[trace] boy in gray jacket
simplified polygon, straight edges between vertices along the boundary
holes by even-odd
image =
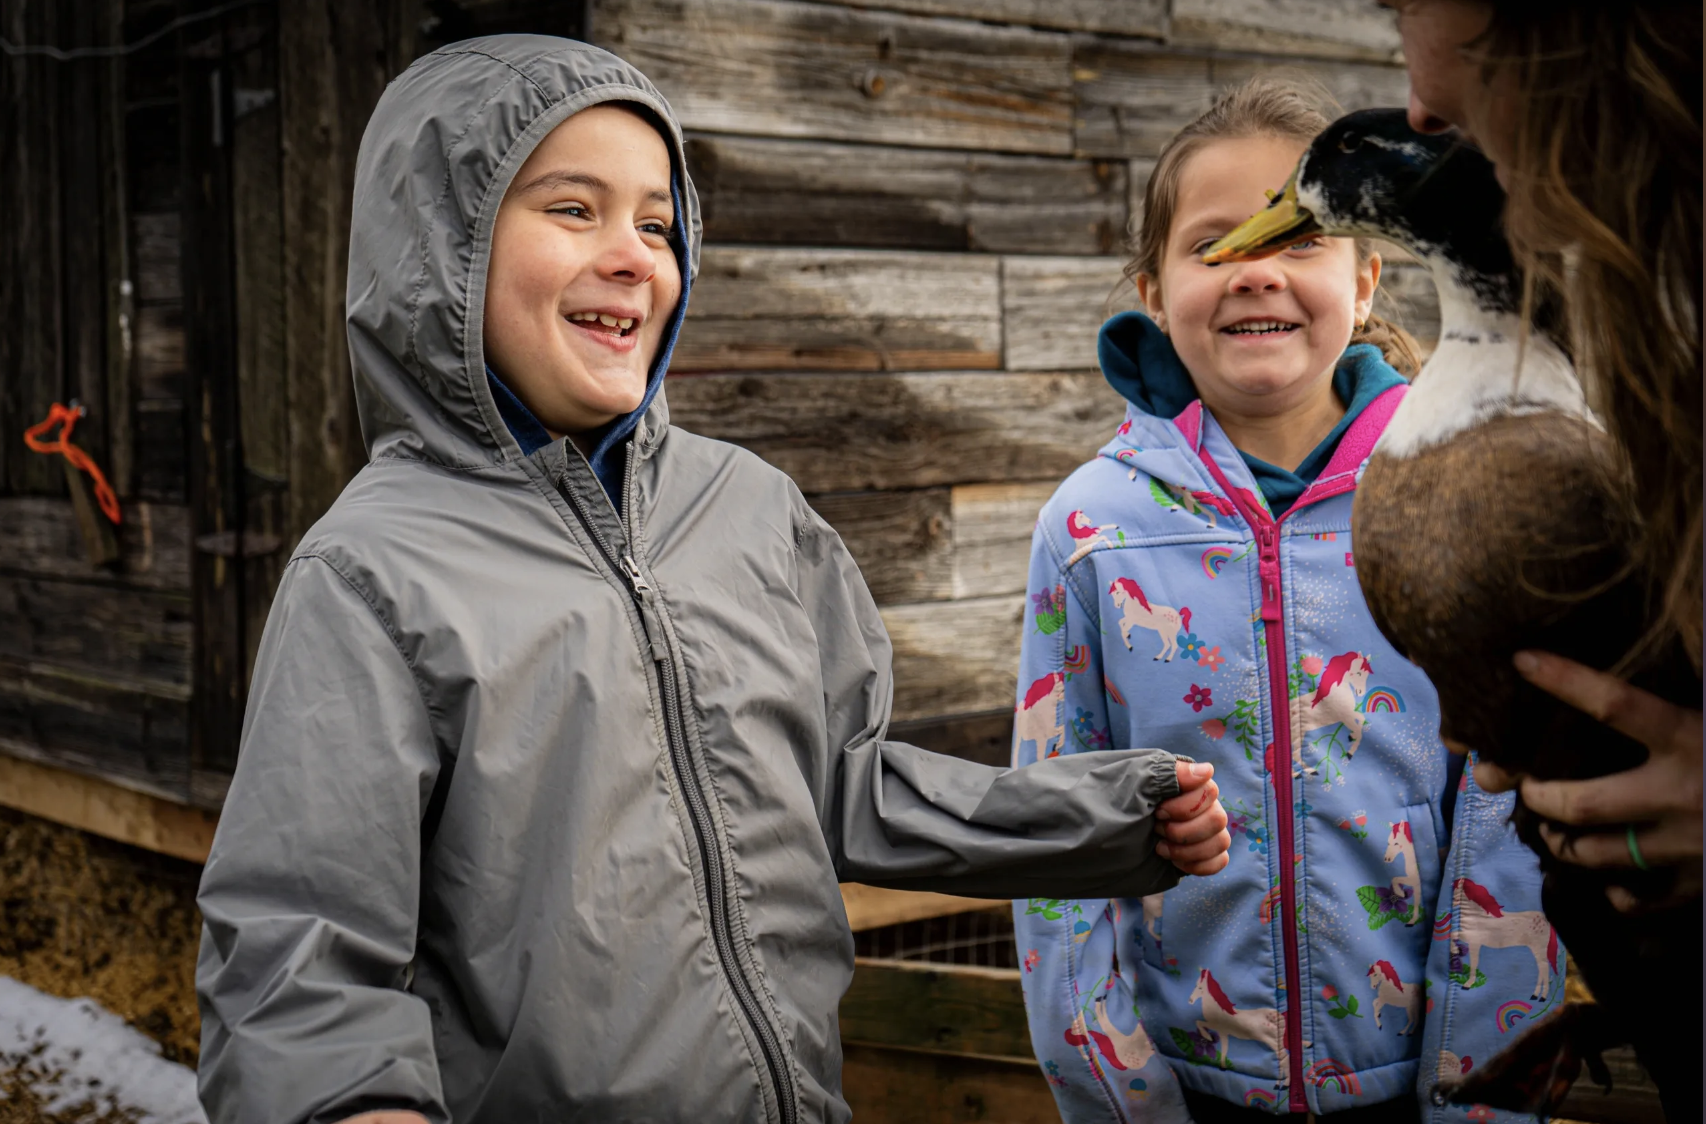
[[[454,44],[420,60],[389,86],[369,123],[358,162],[346,311],[368,464],[298,547],[280,586],[255,671],[238,767],[201,887],[202,1100],[218,1122],[623,1120],[844,1121],[836,1011],[853,966],[838,880],[993,897],[1143,896],[1223,865],[1228,840],[1208,769],[1150,749],[1081,754],[1007,772],[885,741],[891,691],[889,643],[868,592],[840,541],[783,475],[742,450],[669,428],[661,385],[697,261],[699,221],[674,115],[646,78],[610,54],[567,40],[508,35]]]

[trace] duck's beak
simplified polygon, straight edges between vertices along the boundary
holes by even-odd
[[[1273,197],[1268,207],[1250,218],[1206,249],[1201,258],[1207,264],[1219,264],[1223,262],[1253,260],[1272,255],[1301,240],[1321,233],[1321,227],[1313,215],[1297,203],[1295,173],[1281,192]]]

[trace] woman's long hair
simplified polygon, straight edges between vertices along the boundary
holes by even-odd
[[[1494,0],[1492,21],[1485,35],[1465,48],[1479,56],[1496,99],[1494,129],[1508,134],[1506,230],[1529,280],[1531,305],[1549,290],[1563,297],[1575,360],[1600,411],[1625,452],[1643,525],[1635,560],[1652,575],[1663,620],[1645,648],[1648,655],[1673,637],[1686,648],[1697,672],[1701,669],[1702,595],[1702,388],[1701,347],[1702,223],[1702,5],[1646,0]]]
[[[1264,136],[1298,141],[1305,146],[1343,112],[1322,83],[1306,75],[1283,73],[1252,77],[1224,91],[1210,108],[1182,129],[1164,146],[1146,187],[1142,220],[1133,235],[1125,276],[1134,283],[1140,274],[1159,279],[1161,264],[1177,204],[1179,184],[1185,164],[1196,151],[1213,140]],[[1414,338],[1389,318],[1371,314],[1352,336],[1350,343],[1369,343],[1379,347],[1388,363],[1408,378],[1421,368],[1420,349]],[[1358,237],[1355,241],[1358,260],[1366,263],[1375,251],[1373,241]]]

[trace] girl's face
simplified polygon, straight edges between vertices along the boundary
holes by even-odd
[[[507,385],[554,435],[582,433],[635,410],[643,399],[651,365],[682,290],[680,268],[668,242],[674,219],[669,151],[656,130],[636,113],[606,104],[579,112],[552,131],[523,164],[498,210],[494,228],[484,316],[485,356]]]
[[[1269,137],[1212,140],[1188,157],[1181,168],[1176,207],[1158,278],[1140,275],[1136,286],[1150,316],[1167,333],[1206,403],[1247,417],[1279,415],[1307,403],[1313,394],[1330,393],[1330,374],[1349,341],[1355,323],[1368,317],[1379,273],[1379,257],[1359,265],[1351,239],[1314,237],[1266,260],[1210,266],[1200,262],[1201,250],[1268,204],[1264,189],[1278,190],[1285,184],[1306,147],[1301,142]]]

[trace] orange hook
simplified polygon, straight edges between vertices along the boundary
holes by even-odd
[[[70,406],[54,402],[45,420],[27,429],[24,434],[24,441],[31,450],[46,454],[60,453],[76,468],[88,474],[93,480],[97,500],[104,515],[115,525],[121,523],[121,512],[117,499],[103,473],[87,453],[69,441],[77,420],[86,415],[86,410],[74,400]],[[64,426],[55,440],[45,440],[43,435],[60,423]]]

